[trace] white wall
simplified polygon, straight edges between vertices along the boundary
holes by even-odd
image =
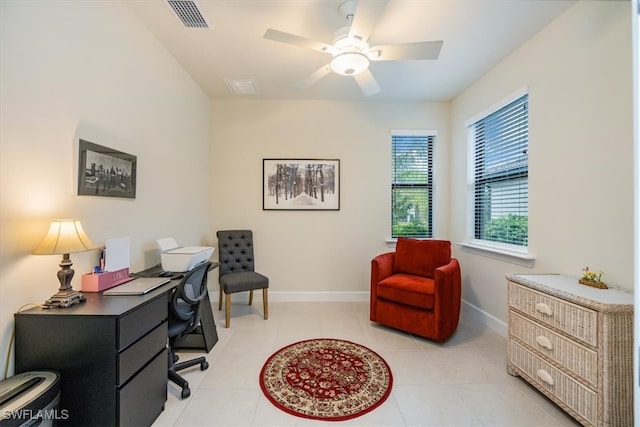
[[[625,2],[579,2],[563,15],[527,42],[453,101],[451,114],[452,154],[452,177],[451,236],[456,243],[465,241],[468,208],[466,196],[467,176],[467,133],[463,122],[528,84],[530,109],[529,194],[529,252],[536,257],[535,267],[528,268],[455,249],[463,270],[463,298],[500,321],[506,322],[506,272],[557,273],[578,277],[583,267],[605,271],[604,279],[612,286],[633,290],[633,175],[631,22],[629,4]]]
[[[434,228],[436,237],[446,238],[449,227],[447,209],[449,197],[448,103],[384,103],[274,100],[249,100],[216,100],[212,102],[212,158],[213,226],[215,230],[230,228],[249,228],[254,230],[257,269],[270,277],[270,294],[275,298],[284,292],[368,292],[371,257],[392,249],[385,243],[390,237],[390,161],[392,129],[425,129],[439,131],[435,148],[435,197]],[[293,158],[340,159],[340,211],[262,211],[262,162],[263,158]]]
[[[24,303],[41,303],[56,291],[59,256],[35,256],[30,253],[45,235],[51,218],[79,217],[89,235],[99,245],[109,237],[131,236],[131,266],[134,271],[159,263],[155,242],[158,237],[173,236],[186,244],[211,243],[209,169],[209,100],[191,79],[120,2],[40,1],[4,1],[0,1],[0,287],[0,352],[4,364],[14,314]],[[78,137],[137,156],[137,197],[132,199],[74,196]],[[74,289],[80,289],[80,275],[90,270],[97,260],[97,252],[72,254],[76,276],[73,281]]]

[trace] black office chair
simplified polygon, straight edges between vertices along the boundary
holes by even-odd
[[[201,306],[207,294],[207,274],[212,262],[206,262],[196,266],[190,271],[186,273],[181,281],[175,289],[171,297],[168,321],[169,353],[168,379],[182,388],[181,397],[186,398],[190,396],[189,383],[176,372],[199,364],[201,370],[206,370],[209,365],[205,357],[201,357],[183,362],[178,362],[178,357],[174,349],[174,343],[177,338],[187,335],[199,325],[200,319]]]
[[[220,286],[219,299],[219,310],[222,310],[222,293],[224,292],[226,297],[225,310],[225,327],[228,328],[230,324],[231,304],[231,293],[249,291],[249,305],[252,304],[254,290],[263,289],[263,302],[264,320],[268,319],[268,294],[269,278],[259,273],[255,272],[252,231],[248,230],[222,230],[217,232],[219,244],[219,282]]]

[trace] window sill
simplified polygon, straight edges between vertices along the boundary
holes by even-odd
[[[467,242],[457,244],[462,247],[463,251],[478,255],[487,257],[510,263],[532,268],[535,263],[535,257],[522,252],[512,251],[508,249],[489,246],[476,243]]]
[[[398,238],[387,238],[385,241],[388,247],[389,246],[395,246],[397,243]],[[423,240],[430,240],[435,238],[423,237],[411,237],[412,239]]]

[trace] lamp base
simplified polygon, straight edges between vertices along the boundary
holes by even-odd
[[[68,308],[74,304],[86,301],[86,296],[82,292],[76,291],[72,289],[66,290],[60,290],[50,298],[44,303],[44,308],[58,307],[63,308]]]

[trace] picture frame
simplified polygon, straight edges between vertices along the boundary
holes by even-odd
[[[340,210],[340,159],[303,159],[269,158],[263,160],[263,210]]]
[[[136,179],[137,157],[133,155],[125,153],[81,139],[79,139],[78,172],[78,195],[108,197],[131,198],[135,199],[136,193]]]

